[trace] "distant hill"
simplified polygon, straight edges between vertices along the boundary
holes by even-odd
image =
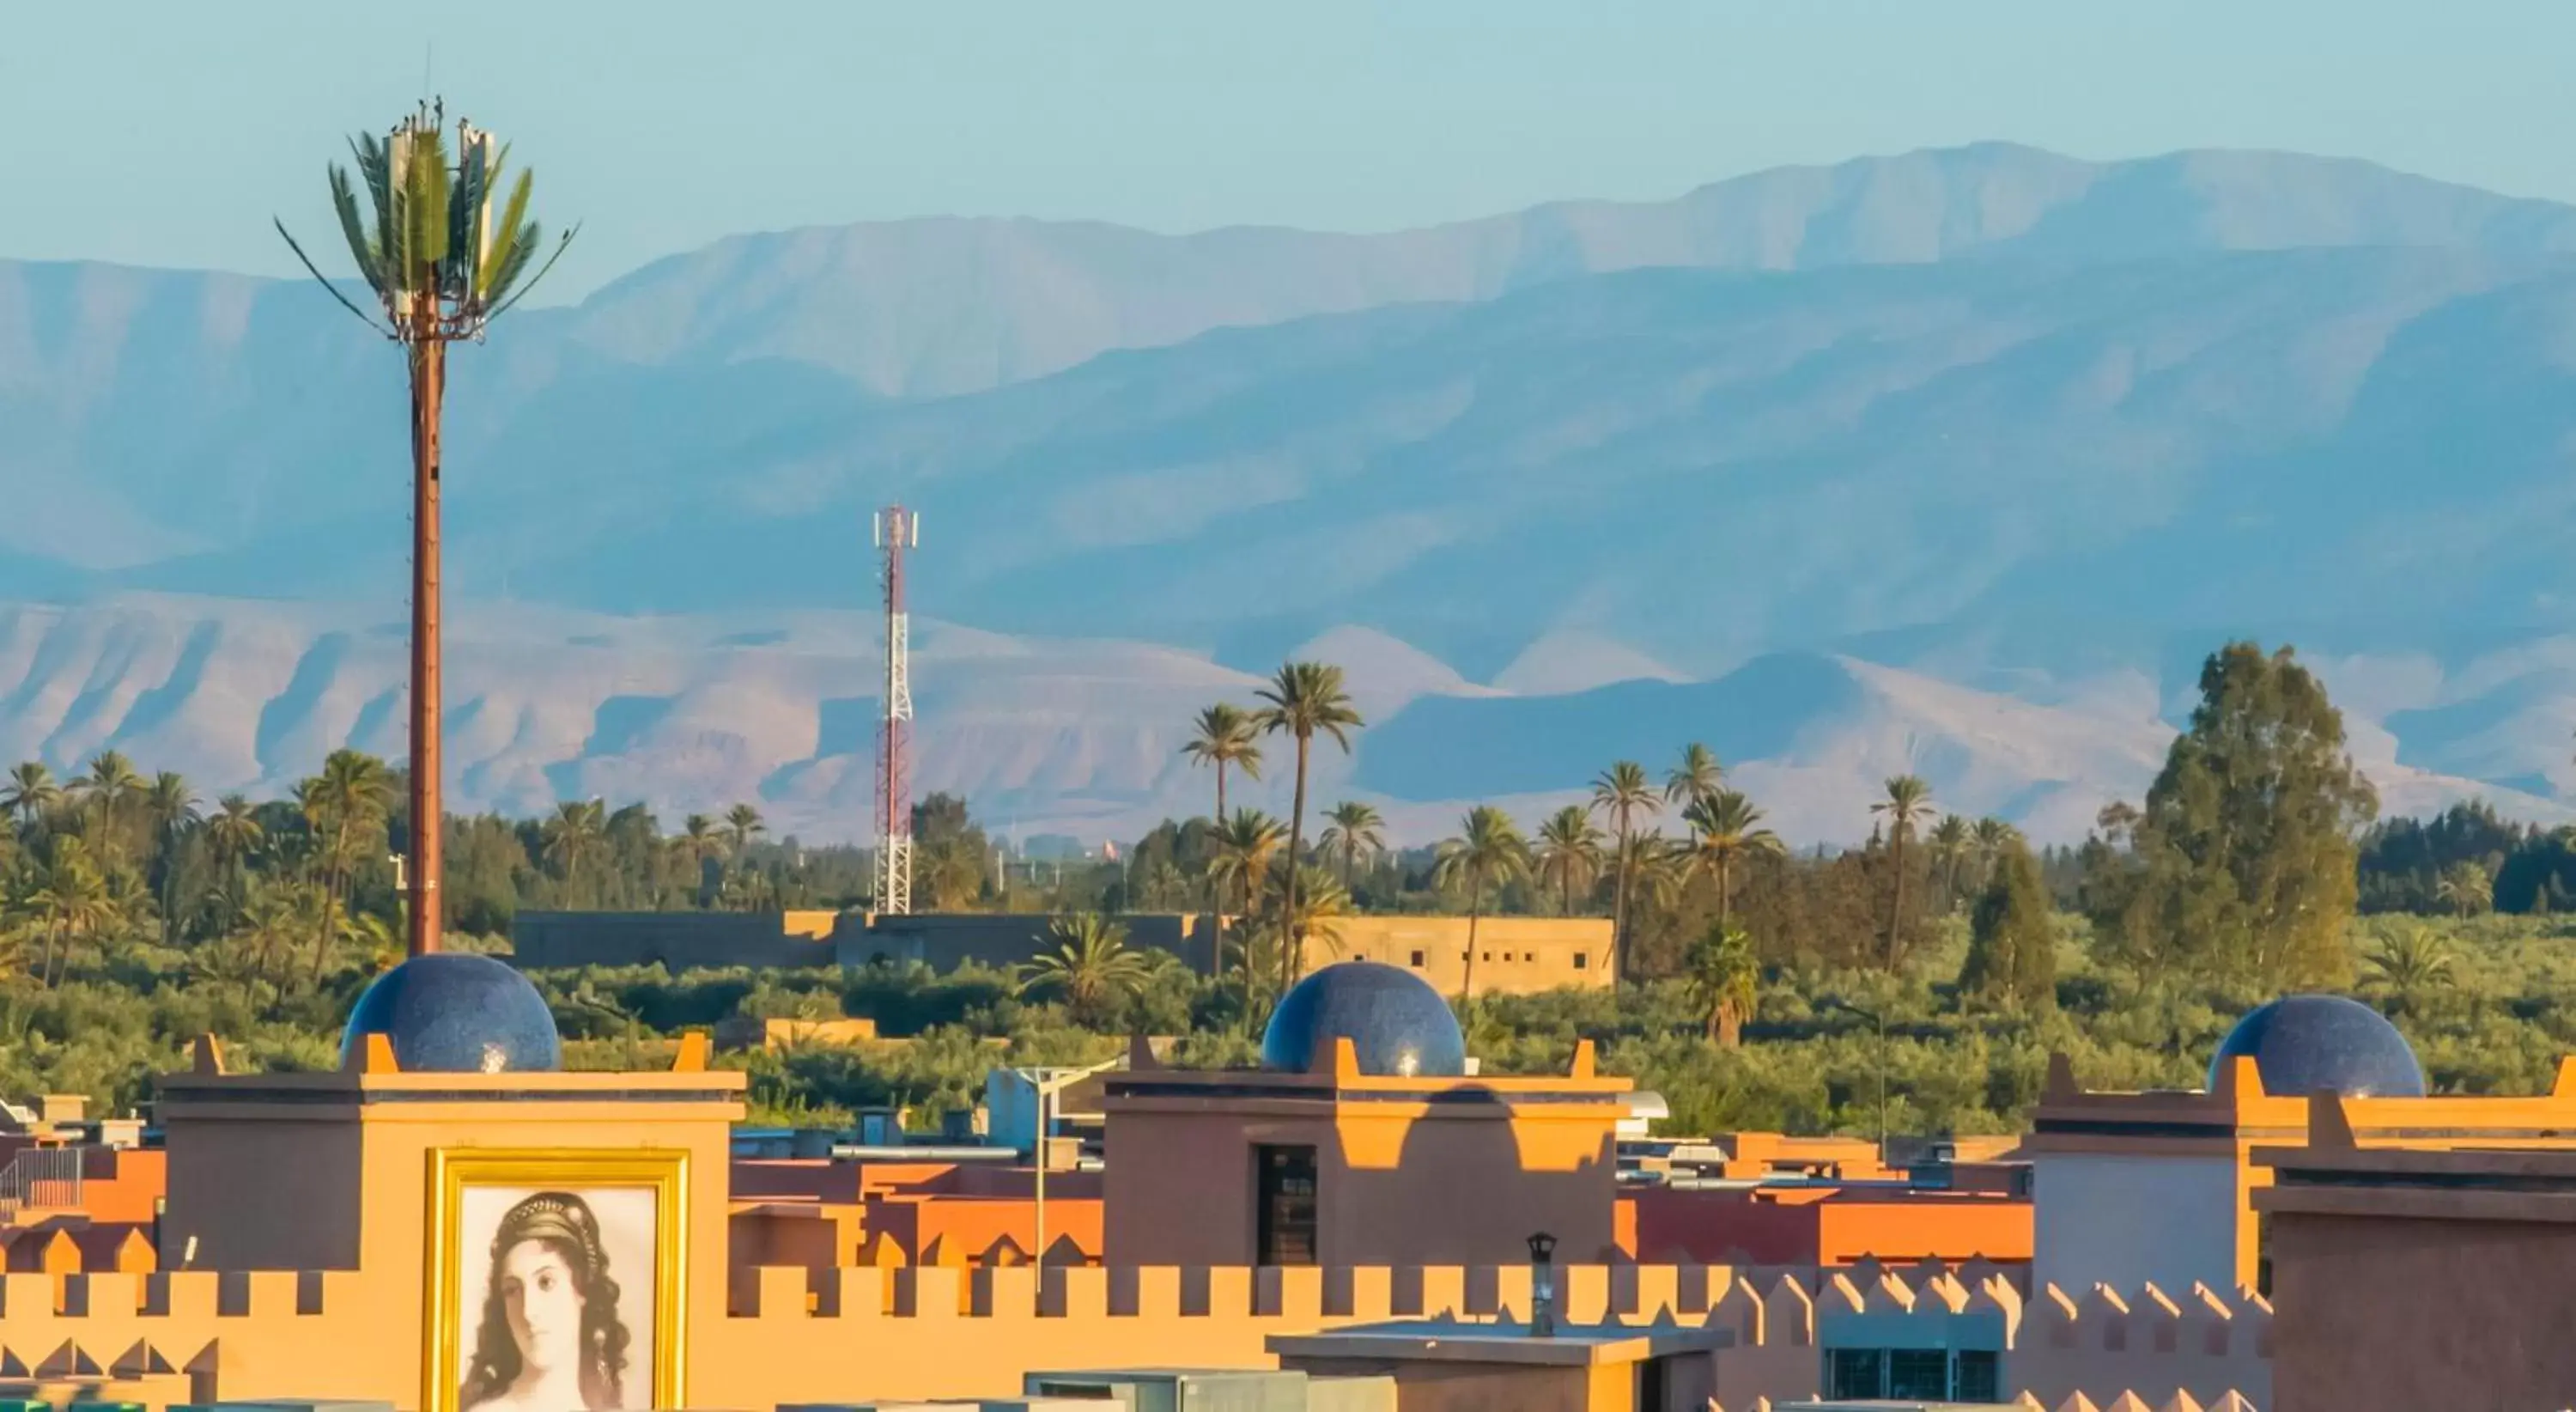
[[[1439,670],[1388,670],[1413,650],[1353,628],[1314,645],[1357,671],[1370,724],[1354,757],[1318,753],[1319,789],[1378,800],[1402,841],[1425,842],[1451,830],[1465,800],[1495,798],[1529,815],[1577,798],[1590,775],[1621,754],[1659,761],[1685,739],[1706,739],[1771,811],[1773,825],[1800,842],[1856,837],[1885,775],[1921,771],[1950,808],[2010,816],[2044,839],[2078,838],[2102,804],[2143,790],[2170,736],[2147,697],[2042,706],[1848,658],[1775,653],[1708,683],[1629,682],[1571,694],[1523,696],[1475,686]],[[535,813],[562,797],[645,801],[668,818],[756,799],[779,831],[818,841],[857,837],[868,807],[880,661],[868,615],[850,611],[634,619],[510,605],[464,605],[450,630],[450,807]],[[68,765],[112,745],[149,767],[181,769],[200,793],[278,794],[343,742],[394,757],[403,749],[404,619],[399,611],[132,595],[76,608],[0,606],[0,760],[43,758]],[[1212,698],[1248,699],[1257,679],[1188,653],[1134,642],[1017,639],[923,623],[916,652],[921,727],[916,789],[961,792],[1002,830],[1130,838],[1162,817],[1206,811],[1210,780],[1178,755],[1191,715]],[[2482,792],[2528,818],[2576,817],[2548,801],[2397,763],[2362,719],[2362,759],[2397,811],[2424,811]],[[1275,768],[1264,782],[1234,781],[1240,801],[1285,810],[1287,778]],[[2404,663],[2348,663],[2346,672],[2390,675]],[[2490,707],[2474,697],[2448,709],[2474,715]],[[2549,650],[2576,661],[2576,639]]]
[[[1182,238],[1064,222],[923,221],[742,237],[665,261],[456,355],[448,454],[450,591],[468,605],[458,651],[460,797],[520,809],[563,794],[637,794],[678,809],[755,793],[808,830],[856,832],[867,784],[869,509],[898,496],[924,512],[916,605],[941,624],[923,657],[925,778],[1075,833],[1194,804],[1201,784],[1173,758],[1187,710],[1305,647],[1349,664],[1376,727],[1330,778],[1434,829],[1466,798],[1559,799],[1615,754],[1710,739],[1805,837],[1852,837],[1877,776],[1919,767],[1954,807],[1997,810],[2060,837],[2149,774],[2200,655],[2231,634],[2297,642],[2327,669],[2396,808],[2483,788],[2532,817],[2555,817],[2575,715],[2576,561],[2560,551],[2576,509],[2576,213],[2337,160],[2211,152],[2104,165],[1990,145],[1755,175],[1652,204],[1575,203],[1388,236],[1238,229]],[[226,275],[0,263],[0,604],[0,743],[65,765],[106,742],[216,781],[275,788],[338,741],[398,745],[400,664],[389,629],[404,581],[406,474],[398,361],[311,288]]]

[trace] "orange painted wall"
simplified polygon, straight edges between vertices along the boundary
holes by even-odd
[[[1630,1254],[1639,1259],[1796,1265],[1843,1265],[1870,1255],[1888,1263],[1982,1258],[2002,1262],[2028,1261],[2032,1253],[2033,1208],[2027,1201],[1921,1194],[1899,1197],[1830,1188],[1786,1188],[1762,1191],[1643,1188],[1623,1197],[1634,1211]]]

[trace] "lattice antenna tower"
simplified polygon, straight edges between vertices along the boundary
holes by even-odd
[[[879,914],[908,915],[911,911],[913,847],[909,791],[909,739],[913,710],[909,680],[906,552],[918,545],[918,517],[898,504],[878,512],[873,523],[874,541],[880,551],[885,620],[885,677],[875,798],[877,840],[875,894]]]

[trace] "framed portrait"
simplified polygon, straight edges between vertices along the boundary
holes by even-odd
[[[679,1406],[684,1348],[686,1152],[647,1149],[498,1150],[441,1148],[430,1156],[423,1412],[608,1412]]]

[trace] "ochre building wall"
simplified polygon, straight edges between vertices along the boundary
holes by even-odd
[[[1525,1315],[1530,1271],[1522,1265],[1420,1268],[1049,1268],[1042,1287],[1033,1268],[762,1270],[690,1303],[688,1405],[739,1408],[891,1398],[1010,1396],[1028,1371],[1150,1365],[1269,1368],[1268,1337],[1420,1315]],[[1695,1266],[1590,1266],[1558,1271],[1561,1315],[1571,1323],[1669,1318],[1731,1328],[1737,1342],[1716,1356],[1718,1402],[1727,1408],[1813,1397],[1820,1387],[1819,1327],[1837,1307],[1903,1310],[1931,1321],[1990,1307],[2007,1314],[2006,1387],[2056,1407],[2078,1392],[2106,1407],[2126,1390],[2157,1406],[2181,1390],[2206,1405],[2235,1390],[2270,1408],[2270,1311],[2257,1300],[2044,1294],[2025,1310],[2005,1280],[1918,1272],[1817,1279],[1810,1273]],[[151,1404],[302,1397],[418,1402],[419,1290],[400,1288],[405,1279],[350,1271],[0,1277],[0,1385]]]

